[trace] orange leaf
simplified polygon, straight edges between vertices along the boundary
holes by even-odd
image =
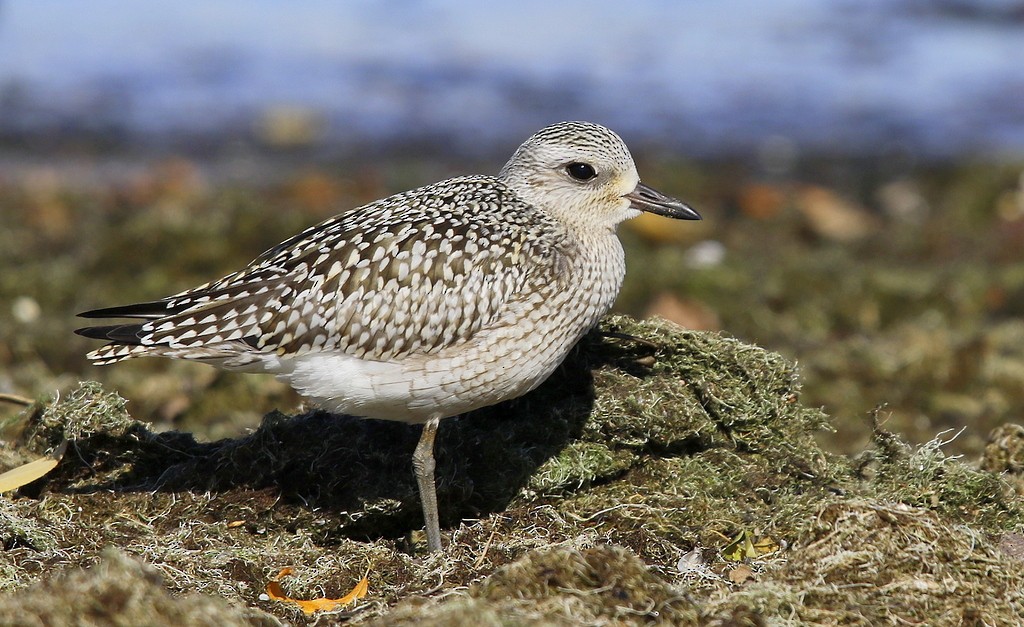
[[[295,572],[290,568],[284,568],[267,584],[266,589],[267,594],[271,599],[297,605],[304,613],[308,615],[318,611],[332,611],[341,606],[349,604],[358,599],[365,597],[368,591],[368,580],[364,576],[347,595],[337,599],[322,598],[307,600],[295,599],[286,595],[280,585],[280,579]]]

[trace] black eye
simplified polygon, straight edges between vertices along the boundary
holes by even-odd
[[[590,164],[579,162],[574,162],[567,165],[566,168],[567,173],[573,178],[580,181],[587,181],[597,176],[595,169]]]

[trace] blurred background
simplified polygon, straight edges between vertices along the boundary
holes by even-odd
[[[642,0],[627,5],[607,0],[489,4],[454,1],[360,2],[233,0],[155,4],[113,0],[79,3],[0,0],[0,393],[34,397],[96,378],[127,397],[134,416],[211,438],[240,432],[272,408],[294,409],[299,399],[271,378],[222,374],[197,365],[147,360],[98,369],[83,359],[92,343],[71,334],[75,311],[161,297],[227,273],[306,225],[376,198],[462,173],[495,173],[519,143],[539,127],[565,119],[589,119],[617,130],[631,147],[645,182],[692,203],[705,222],[678,224],[646,216],[622,227],[630,270],[617,309],[639,316],[660,315],[691,328],[718,330],[778,351],[801,364],[805,402],[826,408],[837,431],[822,438],[838,452],[861,451],[871,432],[869,413],[879,405],[886,428],[922,442],[947,429],[965,430],[949,448],[976,455],[994,426],[1024,417],[1024,0],[692,1]],[[18,407],[0,402],[0,416],[14,415]]]

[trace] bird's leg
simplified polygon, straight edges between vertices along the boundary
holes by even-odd
[[[424,516],[429,552],[442,550],[438,513],[435,479],[434,443],[438,426],[441,419],[440,415],[435,414],[424,424],[420,438],[413,455],[413,466],[418,486]]]

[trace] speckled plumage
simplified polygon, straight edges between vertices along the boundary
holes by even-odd
[[[617,224],[646,210],[679,218],[699,219],[691,209],[640,184],[631,156],[618,135],[591,123],[569,122],[544,128],[521,145],[497,177],[463,176],[391,196],[321,222],[264,253],[244,269],[207,284],[155,302],[86,312],[85,317],[139,317],[143,322],[81,329],[80,334],[111,341],[88,356],[98,365],[149,355],[204,361],[227,369],[272,373],[329,410],[367,417],[418,422],[459,414],[527,393],[550,375],[578,339],[608,311],[619,291],[625,270],[622,248],[614,232]],[[595,174],[586,181],[572,174],[582,163]]]

